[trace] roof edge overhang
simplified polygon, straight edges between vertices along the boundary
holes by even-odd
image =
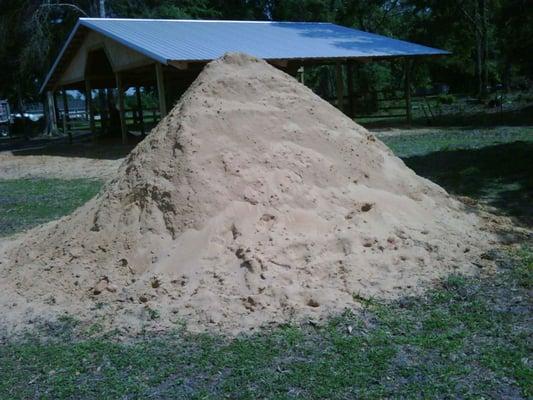
[[[323,64],[353,61],[357,62],[384,61],[392,59],[406,59],[429,58],[438,58],[450,55],[453,53],[443,50],[442,52],[436,53],[414,54],[399,54],[387,55],[365,56],[353,56],[319,57],[299,57],[271,58],[266,57],[262,59],[269,63],[284,62],[319,63]],[[177,63],[189,63],[193,64],[196,63],[201,64],[210,62],[214,59],[170,59],[166,61],[168,64]]]
[[[61,49],[53,64],[45,78],[43,83],[40,88],[39,94],[42,94],[46,88],[56,69],[60,61],[63,57],[66,51],[73,39],[76,34],[77,33],[81,23],[79,19],[69,35],[65,43]]]
[[[167,65],[172,62],[193,63],[209,63],[212,59],[171,60],[149,51],[117,35],[112,34],[90,23],[90,21],[101,20],[101,18],[79,18],[54,62],[39,90],[40,95],[49,87],[51,80],[56,72],[61,61],[77,35],[84,29],[94,31],[119,43],[128,48],[138,52],[151,59],[162,64]],[[268,62],[272,63],[279,62],[294,62],[298,61],[304,64],[346,62],[351,60],[362,62],[373,60],[405,59],[428,58],[436,58],[452,54],[453,53],[439,49],[431,48],[437,52],[412,54],[402,54],[358,56],[318,57],[296,57],[274,58],[263,58]],[[188,20],[144,19],[107,18],[105,20],[128,20],[192,22],[230,22],[253,23],[285,23],[276,21],[231,21],[209,20]],[[331,24],[326,22],[318,22],[322,24]],[[296,22],[284,22],[287,23],[298,23]]]
[[[146,50],[122,38],[91,25],[89,26],[85,21],[93,20],[95,18],[79,18],[54,62],[39,90],[39,94],[42,94],[48,87],[51,79],[56,71],[59,64],[73,40],[81,29],[85,28],[99,33],[104,36],[114,40],[123,45],[144,55],[149,58],[166,65],[169,60],[156,54]]]
[[[123,45],[163,64],[167,64],[169,60],[155,53],[149,51],[117,35],[111,33],[97,26],[87,24],[86,21],[94,20],[99,18],[80,18],[79,23],[85,26],[94,31],[114,40]],[[105,19],[108,20],[108,18]]]
[[[177,19],[155,18],[109,18],[87,17],[80,17],[79,20],[90,21],[96,21],[104,19],[110,21],[145,21],[152,22],[156,21],[167,22],[180,22],[203,23],[242,23],[248,24],[252,23],[257,24],[326,24],[324,25],[332,24],[331,22],[311,21],[282,21],[260,20],[226,20],[204,19]]]

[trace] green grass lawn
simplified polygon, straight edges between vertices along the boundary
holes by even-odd
[[[396,154],[403,158],[404,162],[418,174],[436,182],[452,194],[471,197],[493,207],[495,213],[513,217],[517,224],[533,227],[533,127],[505,127],[501,128],[460,130],[456,129],[446,129],[419,134],[410,134],[395,136],[386,136],[380,137]]]
[[[345,313],[322,325],[285,326],[253,335],[230,339],[215,335],[193,335],[178,330],[167,335],[139,337],[125,343],[106,337],[73,335],[77,322],[71,318],[42,329],[41,335],[53,338],[43,339],[36,333],[23,339],[4,342],[0,349],[0,398],[5,399],[222,399],[298,399],[463,398],[525,399],[533,397],[533,382],[531,330],[531,304],[529,292],[533,287],[533,252],[525,250],[514,257],[501,259],[502,272],[495,277],[480,279],[451,276],[424,297],[405,298],[393,303],[366,302],[364,310],[357,314]]]
[[[71,180],[49,179],[18,179],[16,180],[0,180],[0,236],[9,235],[58,218],[71,212],[95,195],[101,188],[102,182],[97,180],[79,179]]]
[[[393,302],[361,299],[364,308],[359,312],[337,315],[321,325],[313,322],[285,326],[235,338],[211,334],[190,334],[179,328],[166,334],[151,334],[125,339],[115,334],[100,335],[97,326],[86,328],[71,316],[60,321],[37,326],[35,330],[17,338],[0,337],[0,399],[363,399],[402,398],[533,399],[532,323],[533,247],[524,243],[519,251],[511,253],[495,250],[490,254],[500,266],[498,275],[487,277],[449,276],[423,296],[403,298]],[[529,166],[533,149],[529,136],[521,133],[496,143],[493,137],[467,132],[463,138],[442,136],[441,130],[433,135],[411,135],[386,142],[417,172],[437,181],[451,191],[486,201],[487,190],[494,185],[497,201],[492,203],[503,214],[513,201],[523,206],[531,194]],[[87,180],[18,180],[0,182],[0,234],[9,234],[67,213],[91,197],[99,190],[101,183]],[[522,221],[527,208],[518,207],[514,216]]]
[[[401,135],[378,135],[378,137],[390,147],[397,156],[404,158],[427,155],[434,152],[464,150],[474,150],[492,146],[506,144],[520,141],[533,143],[533,126],[528,126],[524,127],[505,127],[483,128],[468,128],[426,129],[421,133],[409,133],[409,130],[404,131]]]

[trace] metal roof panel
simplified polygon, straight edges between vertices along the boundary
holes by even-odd
[[[165,65],[170,61],[209,61],[220,57],[227,52],[243,52],[266,60],[315,59],[339,59],[383,57],[406,57],[450,54],[445,51],[329,23],[311,22],[234,21],[199,20],[132,19],[100,18],[80,18],[48,74],[41,88],[42,93],[56,72],[59,63],[80,27],[84,27],[98,32]]]
[[[113,19],[81,18],[80,23],[118,41],[125,45],[159,61],[202,61],[215,59],[227,52],[242,52],[264,59],[346,58],[435,55],[448,54],[445,51],[329,23],[236,21],[130,19]]]

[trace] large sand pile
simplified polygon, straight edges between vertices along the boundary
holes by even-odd
[[[99,195],[71,215],[41,227],[6,245],[0,271],[0,301],[4,323],[21,324],[32,318],[69,312],[84,320],[104,315],[109,325],[135,327],[147,322],[165,327],[183,320],[192,330],[213,326],[229,331],[237,331],[276,321],[316,317],[358,305],[353,295],[391,297],[418,290],[427,282],[456,270],[468,273],[491,238],[475,215],[466,213],[443,189],[410,171],[384,144],[291,77],[261,61],[244,55],[228,55],[209,64],[176,106],[122,164],[118,172]]]

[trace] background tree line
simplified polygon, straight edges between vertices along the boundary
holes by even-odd
[[[418,62],[414,71],[414,81],[418,88],[437,82],[447,83],[454,92],[468,92],[482,97],[495,85],[500,84],[507,88],[514,86],[528,86],[533,74],[533,58],[529,55],[533,44],[533,5],[530,0],[122,0],[0,0],[0,58],[2,69],[0,84],[0,98],[8,98],[15,109],[22,108],[24,102],[38,99],[38,89],[72,27],[80,16],[167,18],[278,20],[303,21],[327,21],[448,50],[453,54],[435,61]],[[357,90],[374,90],[399,83],[402,70],[392,64],[371,64],[360,67],[357,78]],[[311,71],[309,83],[316,91],[328,93],[328,67]]]

